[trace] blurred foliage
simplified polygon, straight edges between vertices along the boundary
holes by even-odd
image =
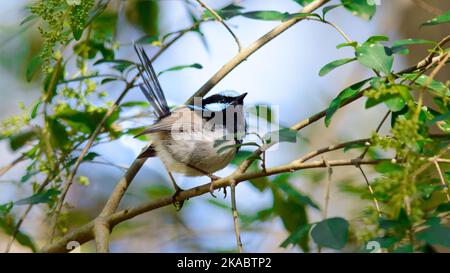
[[[337,45],[337,49],[348,47],[354,51],[354,56],[329,62],[318,72],[320,76],[330,76],[333,70],[348,63],[355,62],[375,73],[372,77],[354,83],[337,94],[326,111],[325,126],[329,127],[333,116],[344,103],[361,96],[366,97],[365,109],[383,104],[391,113],[391,135],[384,135],[374,132],[370,143],[345,147],[344,151],[369,148],[368,157],[377,158],[379,149],[395,154],[394,160],[376,165],[377,177],[372,180],[373,196],[366,187],[357,186],[350,182],[342,183],[340,187],[344,191],[368,200],[377,199],[382,207],[379,213],[371,204],[361,211],[361,221],[335,217],[312,223],[308,212],[324,210],[309,195],[296,187],[294,180],[298,177],[293,173],[251,179],[250,183],[257,191],[271,193],[273,204],[252,213],[240,212],[239,217],[244,227],[279,219],[288,234],[281,247],[296,246],[307,253],[314,246],[340,250],[348,246],[357,251],[366,251],[366,242],[378,241],[383,249],[394,252],[427,251],[434,245],[450,247],[448,222],[449,204],[446,195],[450,173],[443,168],[443,179],[438,175],[436,167],[429,161],[449,155],[450,105],[449,82],[441,82],[419,72],[397,74],[392,69],[397,54],[409,54],[408,46],[415,44],[427,45],[435,56],[449,52],[448,48],[438,46],[437,42],[418,38],[389,42],[388,36],[370,36],[364,41],[350,41]],[[137,65],[132,60],[118,59],[116,54],[121,45],[115,40],[120,9],[108,1],[80,0],[45,0],[30,5],[29,14],[22,22],[23,27],[38,29],[42,40],[41,53],[30,58],[24,76],[29,82],[41,74],[41,97],[30,107],[20,106],[22,113],[7,118],[0,125],[0,140],[8,142],[12,150],[21,154],[27,165],[23,176],[16,182],[30,185],[34,194],[19,200],[0,205],[0,227],[7,236],[15,233],[16,222],[13,208],[23,205],[45,204],[50,216],[55,212],[55,204],[61,195],[63,185],[73,169],[81,148],[98,128],[100,133],[94,137],[94,145],[113,141],[126,135],[135,136],[144,127],[128,125],[138,118],[148,115],[148,103],[139,101],[121,103],[102,124],[103,119],[113,104],[104,86],[112,82],[130,84],[130,79],[137,75]],[[142,32],[142,37],[136,42],[161,49],[185,33],[192,32],[202,35],[200,24],[215,19],[208,10],[199,15],[192,15],[192,26],[179,31],[160,35],[158,25],[159,6],[157,1],[134,1],[123,2],[127,21]],[[325,14],[340,8],[366,20],[371,20],[377,10],[372,0],[343,1],[324,7],[321,13],[310,14],[268,10],[246,11],[244,7],[231,4],[215,11],[226,20],[239,16],[254,20],[285,21],[300,17],[326,23]],[[173,190],[163,185],[153,185],[145,190],[149,200],[169,195]],[[68,213],[61,216],[59,225],[61,234],[67,232],[71,222],[86,222]],[[285,128],[276,132],[282,142],[295,142],[298,137],[297,132]],[[36,247],[31,237],[18,230],[16,238],[19,243],[35,251]],[[327,173],[323,171],[305,172],[302,178],[313,182],[322,180]],[[450,22],[449,12],[423,23],[426,27]],[[237,166],[253,155],[250,150],[241,150],[233,161],[233,165]],[[264,153],[251,164],[249,173],[265,169]],[[199,63],[179,65],[159,72],[177,71],[188,68],[203,68]],[[260,146],[273,142],[273,133],[260,138],[262,143],[245,143],[240,146]],[[89,163],[102,156],[91,151],[83,157],[82,163]],[[89,176],[78,176],[78,183],[86,187],[90,186]],[[213,206],[228,210],[228,205],[216,200],[208,200]],[[425,95],[433,99],[433,104],[424,104],[423,99]],[[312,0],[295,0],[300,5],[308,5]],[[110,74],[100,74],[100,67],[109,69]],[[136,116],[127,115],[130,109],[140,113]]]

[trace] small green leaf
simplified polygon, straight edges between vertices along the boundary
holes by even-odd
[[[242,17],[243,16],[247,18],[260,20],[273,21],[281,21],[285,19],[289,14],[288,13],[284,13],[277,11],[254,11],[250,12],[242,13]]]
[[[37,134],[36,131],[32,130],[28,130],[30,131],[23,131],[9,137],[10,143],[10,148],[14,151],[15,151],[22,147],[28,142],[33,140],[37,138]]]
[[[437,17],[427,21],[426,22],[421,25],[423,26],[430,26],[445,23],[449,23],[450,21],[450,11],[447,12]]]
[[[15,229],[16,225],[16,224],[13,218],[9,216],[5,217],[0,217],[0,228],[8,235],[12,235]],[[33,252],[37,251],[35,244],[30,236],[23,232],[19,230],[16,235],[16,240],[22,245],[30,248]]]
[[[232,4],[229,5],[219,10],[215,10],[221,17],[222,19],[227,20],[231,18],[236,16],[241,15],[241,10],[244,9],[243,7],[238,5]],[[206,19],[210,18],[215,19],[214,15],[209,11],[207,9],[202,15],[202,19]]]
[[[388,161],[384,161],[382,162],[381,162],[375,166],[375,170],[380,173],[398,172],[403,171],[404,167],[398,164],[393,163]]]
[[[390,49],[382,44],[376,43],[364,43],[356,49],[355,53],[358,60],[361,64],[367,67],[383,73],[386,75],[390,75],[392,69],[394,58]]]
[[[50,189],[46,191],[45,192],[37,193],[31,196],[14,202],[14,205],[37,204],[42,203],[49,203],[53,201],[54,197],[55,197],[61,192],[55,189]]]
[[[337,45],[336,48],[339,49],[345,47],[351,47],[356,48],[358,46],[358,42],[354,41],[353,42],[347,43],[342,43]]]
[[[150,106],[148,102],[140,101],[128,101],[130,102],[126,102],[120,105],[122,107],[140,107],[145,108],[150,107]]]
[[[29,15],[20,22],[20,26],[24,25],[25,24],[38,18],[40,17],[35,14],[30,14],[32,15]]]
[[[281,247],[285,248],[289,246],[290,245],[295,245],[305,237],[308,236],[309,230],[310,232],[311,225],[307,224],[306,224],[298,227],[297,230],[296,230],[290,234],[288,238],[283,241],[280,246]]]
[[[402,78],[407,79],[411,81],[415,80],[415,83],[421,86],[426,87],[444,96],[450,96],[450,92],[448,88],[442,83],[433,79],[429,80],[431,79],[427,76],[425,75],[420,75],[421,76],[417,77],[419,75],[416,74],[405,74],[401,76]]]
[[[173,67],[162,71],[158,73],[158,76],[164,73],[171,71],[177,71],[182,70],[188,68],[202,69],[203,68],[202,65],[201,65],[197,63],[193,63],[195,64],[186,65],[182,65]]]
[[[340,92],[336,98],[332,100],[327,110],[326,111],[325,123],[326,127],[328,127],[331,121],[332,117],[339,108],[341,104],[342,103],[349,99],[350,99],[358,94],[361,89],[371,78],[362,81],[354,84]]]
[[[327,64],[322,68],[321,69],[319,73],[319,76],[323,76],[325,75],[334,69],[338,67],[356,60],[356,58],[344,58],[346,59],[341,59],[333,61]]]
[[[334,249],[342,249],[346,245],[348,237],[348,233],[349,225],[346,219],[338,217],[335,218],[329,218],[322,221],[317,224],[313,227],[311,231],[311,235],[313,239],[319,246],[326,247]]]
[[[354,15],[358,16],[366,20],[370,20],[372,18],[376,11],[376,6],[375,4],[371,2],[370,4],[368,0],[341,0],[342,3],[346,9],[350,11]]]
[[[282,174],[277,176],[272,182],[273,185],[280,189],[284,192],[289,196],[296,202],[298,202],[303,205],[307,205],[315,209],[320,210],[320,207],[308,196],[301,193],[301,192],[290,185],[288,181],[290,176],[289,172],[288,174]]]
[[[36,102],[32,108],[30,116],[32,120],[33,119],[37,116],[37,115],[39,108],[39,107],[42,103],[42,100],[38,99],[40,100],[36,101]]]
[[[391,50],[394,54],[397,53],[401,54],[406,53],[406,55],[409,51],[405,46],[416,44],[435,44],[435,42],[433,41],[421,39],[410,39],[399,40],[392,43],[391,48]]]
[[[338,7],[342,6],[342,4],[335,4],[327,6],[322,9],[322,16],[325,21],[325,15],[330,11]]]
[[[380,35],[375,35],[377,36],[372,36],[367,39],[366,42],[367,43],[373,44],[374,43],[385,41],[389,41],[389,37]]]
[[[39,70],[42,64],[42,57],[41,59],[40,55],[37,55],[32,58],[29,63],[26,70],[26,79],[29,83],[30,82]]]

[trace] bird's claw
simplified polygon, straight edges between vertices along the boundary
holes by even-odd
[[[215,199],[216,197],[214,193],[214,185],[215,187],[214,182],[219,179],[221,178],[217,176],[210,174],[212,175],[208,175],[208,176],[211,180],[209,190],[210,193]]]

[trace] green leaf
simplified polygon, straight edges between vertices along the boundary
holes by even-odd
[[[415,83],[423,87],[427,86],[426,87],[444,96],[450,96],[450,92],[448,88],[442,83],[431,78],[431,82],[429,77],[425,75],[421,75],[417,78],[417,74],[411,73],[413,74],[405,74],[401,76],[403,78],[412,81],[415,79]]]
[[[321,69],[319,73],[319,76],[323,76],[325,75],[334,69],[338,67],[348,63],[356,60],[356,58],[344,58],[346,59],[341,59],[333,61],[327,64],[323,67]]]
[[[140,101],[131,101],[123,103],[119,106],[124,107],[140,107],[145,108],[150,107],[150,104],[148,102]]]
[[[96,157],[101,156],[97,153],[93,152],[90,152],[84,156],[81,162],[85,162],[94,160]],[[67,163],[67,167],[74,165],[78,158],[78,156],[77,156],[73,158]]]
[[[358,60],[361,64],[367,67],[383,73],[386,75],[390,75],[391,73],[394,58],[389,48],[381,44],[377,43],[365,43],[360,46],[356,48],[356,52],[355,53]]]
[[[48,203],[52,202],[55,197],[61,192],[55,189],[50,189],[46,191],[45,192],[37,193],[31,196],[14,202],[14,205],[20,205],[33,204]]]
[[[418,240],[422,240],[432,245],[439,245],[445,247],[450,248],[450,227],[444,226],[439,224],[437,225],[433,225],[425,230],[420,232],[416,235]]]
[[[349,225],[346,219],[338,217],[335,218],[329,218],[322,221],[317,224],[313,227],[311,231],[311,235],[313,239],[319,246],[326,247],[334,249],[342,249],[346,245],[348,237],[348,233]]]
[[[241,15],[247,18],[260,20],[273,21],[281,21],[285,19],[289,14],[288,13],[284,13],[277,11],[254,11],[250,12],[242,13]]]
[[[290,232],[291,234],[297,231],[301,227],[308,224],[308,218],[305,206],[296,202],[290,195],[286,200],[276,189],[272,189],[273,195],[274,197],[273,212],[280,217],[286,230]],[[290,243],[294,243],[300,246],[305,252],[309,251],[308,242],[309,238],[305,232],[304,236],[297,236],[298,241],[294,242],[292,239]]]
[[[389,161],[384,161],[379,163],[375,166],[375,170],[380,173],[401,172],[402,170],[403,172],[404,167],[398,164],[393,163]]]
[[[142,30],[147,34],[151,36],[158,35],[158,25],[159,5],[157,1],[128,0],[126,7],[125,14],[129,22],[134,25],[138,27]]]
[[[405,46],[416,44],[435,44],[435,42],[433,41],[421,39],[410,39],[399,40],[392,43],[391,47],[391,51],[395,54],[396,53],[404,54],[405,53],[407,54],[409,51]]]
[[[450,11],[447,12],[437,17],[427,21],[426,22],[421,25],[423,26],[430,26],[445,23],[449,23],[450,21]]]
[[[284,192],[289,196],[296,202],[298,202],[303,205],[307,205],[320,211],[320,207],[308,196],[301,193],[299,193],[301,192],[290,185],[288,181],[290,177],[290,173],[285,173],[287,174],[282,174],[277,176],[272,182],[272,184],[276,187],[280,189]]]
[[[354,41],[353,42],[347,43],[348,42],[339,44],[335,47],[338,49],[345,47],[351,47],[356,48],[358,46],[358,42]]]
[[[26,70],[26,79],[29,83],[37,73],[39,70],[42,64],[42,58],[39,56],[41,55],[37,55],[32,58],[29,63]]]
[[[366,41],[366,43],[370,43],[371,44],[384,41],[389,41],[389,37],[380,35],[377,35],[369,37]]]
[[[215,10],[221,17],[222,19],[227,20],[231,18],[236,16],[241,15],[241,10],[244,9],[243,7],[238,5],[232,4],[229,5],[219,10]],[[215,18],[211,12],[207,10],[202,14],[202,19],[209,19],[207,18],[215,19]]]
[[[62,149],[65,150],[70,143],[69,142],[69,137],[65,126],[60,123],[57,119],[52,117],[48,117],[47,120],[48,127],[50,135],[51,142],[54,147],[57,147]]]
[[[403,109],[406,105],[407,101],[412,99],[409,87],[405,85],[396,84],[388,87],[384,86],[381,86],[378,88],[384,92],[379,97],[375,98],[370,97],[367,101],[365,107],[368,108],[372,107],[380,103],[384,102],[389,109],[393,112],[397,112]],[[372,85],[376,86],[382,82],[380,81],[378,82],[371,82]]]
[[[39,99],[33,106],[30,114],[30,118],[33,119],[36,117],[40,106],[42,104],[42,100]]]
[[[328,127],[331,121],[332,117],[339,108],[343,102],[347,100],[352,98],[358,94],[361,89],[371,78],[362,81],[354,84],[340,92],[336,98],[332,100],[327,110],[326,111],[325,123],[326,127]]]
[[[280,247],[286,248],[287,247],[290,245],[294,245],[298,243],[298,242],[302,240],[302,238],[307,237],[311,227],[311,225],[307,224],[306,224],[298,227],[295,231],[291,233],[287,239],[281,243]]]
[[[10,148],[14,151],[15,151],[22,147],[28,142],[33,140],[37,138],[37,134],[36,131],[32,130],[27,130],[29,131],[23,131],[9,137],[10,144]]]
[[[333,4],[335,5],[330,5],[323,8],[322,11],[322,16],[325,21],[325,15],[330,11],[338,7],[342,6],[342,4]]]
[[[369,0],[341,0],[342,3],[346,9],[350,11],[354,15],[358,16],[366,20],[370,20],[372,18],[376,11],[376,5],[373,3],[369,4]]]
[[[118,80],[117,78],[108,78],[110,77],[102,79],[100,83],[101,85],[111,82]]]
[[[177,71],[182,70],[188,68],[202,69],[203,68],[202,65],[201,65],[197,63],[193,63],[195,64],[185,65],[181,65],[173,67],[170,68],[162,71],[158,73],[158,76],[164,73],[171,71]]]
[[[11,217],[1,217],[0,215],[0,227],[6,234],[11,236],[15,230],[16,224],[13,218]],[[19,230],[16,235],[16,240],[22,245],[30,248],[33,252],[37,251],[35,244],[30,236],[23,232]]]
[[[39,18],[40,17],[35,14],[30,14],[32,15],[29,15],[20,22],[20,26],[21,26],[29,22]]]

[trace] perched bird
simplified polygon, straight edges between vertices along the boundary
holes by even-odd
[[[230,92],[225,92],[213,95],[204,99],[200,98],[196,99],[193,105],[185,105],[171,110],[168,106],[166,99],[150,61],[143,48],[134,46],[141,64],[139,67],[143,83],[138,85],[154,110],[156,122],[137,136],[148,135],[152,143],[141,153],[140,158],[157,156],[161,159],[168,171],[176,190],[174,197],[181,191],[170,172],[180,173],[189,176],[208,176],[212,181],[218,179],[213,173],[226,167],[234,157],[246,132],[246,124],[243,107],[243,100],[247,93],[237,95]],[[210,192],[214,196],[212,182]]]

